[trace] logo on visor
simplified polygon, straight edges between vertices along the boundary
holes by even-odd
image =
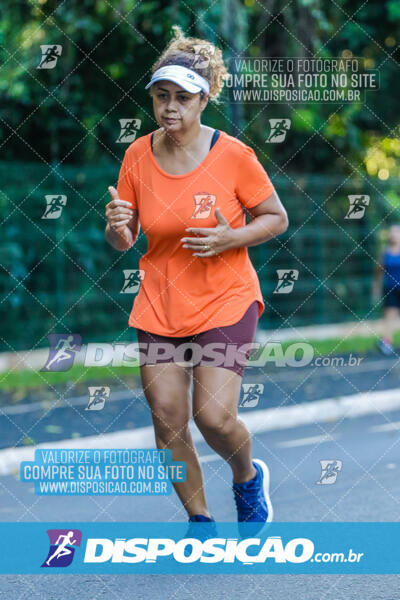
[[[195,79],[195,77],[191,74],[187,73],[186,75],[188,78]]]

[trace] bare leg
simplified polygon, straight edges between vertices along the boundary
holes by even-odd
[[[142,365],[140,371],[144,393],[152,413],[157,449],[172,449],[173,461],[186,461],[186,482],[173,483],[175,491],[189,515],[200,514],[210,516],[207,506],[204,492],[202,471],[188,425],[191,414],[191,368],[185,368],[172,363],[154,365]]]
[[[193,370],[194,389],[193,394],[193,418],[209,446],[228,462],[232,469],[234,483],[240,483],[250,480],[256,475],[256,471],[251,462],[251,435],[242,420],[237,418],[237,410],[241,387],[242,377],[231,370],[221,367],[195,366]]]
[[[393,343],[393,334],[396,328],[396,324],[398,326],[399,313],[399,309],[395,307],[388,307],[384,309],[383,324],[383,339],[391,344]]]

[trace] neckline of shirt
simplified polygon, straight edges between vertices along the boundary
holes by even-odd
[[[171,174],[167,172],[160,166],[156,160],[152,150],[151,143],[151,136],[153,132],[150,133],[146,136],[147,140],[148,152],[149,150],[151,160],[159,172],[166,177],[174,179],[179,179],[183,178],[188,177],[196,173],[200,168],[204,167],[205,163],[209,160],[210,155],[218,144],[224,134],[225,133],[219,129],[219,135],[217,139],[213,145],[209,150],[206,156],[196,168],[189,172],[185,174],[179,175]]]

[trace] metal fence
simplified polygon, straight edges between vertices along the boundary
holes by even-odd
[[[123,285],[123,269],[137,269],[140,256],[146,251],[146,240],[142,232],[135,247],[128,253],[115,252],[104,240],[105,221],[104,206],[109,200],[107,185],[116,184],[119,166],[106,164],[90,167],[59,166],[53,171],[43,164],[0,164],[1,179],[4,183],[0,198],[0,205],[3,235],[0,242],[1,334],[1,351],[39,348],[48,345],[47,333],[80,333],[84,344],[90,341],[124,341],[128,339],[127,323],[134,296],[120,293]],[[249,248],[249,253],[260,279],[266,309],[260,321],[261,328],[276,328],[374,318],[379,315],[379,307],[374,307],[371,296],[371,279],[378,253],[381,229],[400,219],[395,181],[381,181],[367,177],[347,178],[289,174],[274,178],[273,182],[289,215],[290,226],[284,234],[262,245]],[[46,195],[66,195],[66,205],[58,219],[43,219]],[[350,194],[368,195],[371,199],[362,218],[346,219]],[[278,269],[295,269],[299,274],[290,293],[275,293]]]

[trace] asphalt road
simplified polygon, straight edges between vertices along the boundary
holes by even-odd
[[[276,521],[398,521],[400,514],[400,410],[391,412],[267,432],[254,436],[253,456],[262,458],[268,463],[271,473],[271,495]],[[164,575],[141,576],[133,575],[56,575],[24,576],[4,575],[0,577],[0,598],[30,598],[96,600],[102,598],[119,600],[132,599],[192,600],[199,597],[216,600],[228,597],[233,599],[262,598],[268,600],[298,599],[303,600],[357,600],[364,598],[379,600],[400,600],[400,575],[253,575],[186,576]],[[0,521],[182,521],[187,519],[175,495],[164,497],[36,497],[30,484],[19,482],[15,476],[0,477]],[[235,519],[230,470],[224,461],[218,459],[204,442],[196,445],[202,458],[207,498],[212,513],[219,521],[231,521]],[[319,462],[323,459],[342,460],[342,469],[333,485],[317,485],[321,471]]]
[[[50,399],[48,392],[44,401],[37,401],[37,393],[34,400],[29,394],[14,406],[5,406],[0,403],[0,448],[24,446],[29,438],[29,443],[51,442],[76,437],[81,437],[139,428],[151,425],[151,417],[146,400],[140,387],[134,390],[124,387],[121,381],[109,382],[98,381],[96,385],[110,385],[110,397],[107,401],[106,410],[85,410],[90,395],[73,398],[55,394]],[[256,410],[278,406],[291,406],[321,399],[353,394],[365,391],[376,391],[396,388],[400,387],[400,360],[383,358],[376,354],[372,353],[361,360],[359,365],[348,365],[349,356],[335,357],[331,360],[343,359],[343,366],[336,363],[326,367],[313,365],[297,368],[268,366],[265,368],[253,367],[246,369],[243,383],[264,383],[264,390]]]

